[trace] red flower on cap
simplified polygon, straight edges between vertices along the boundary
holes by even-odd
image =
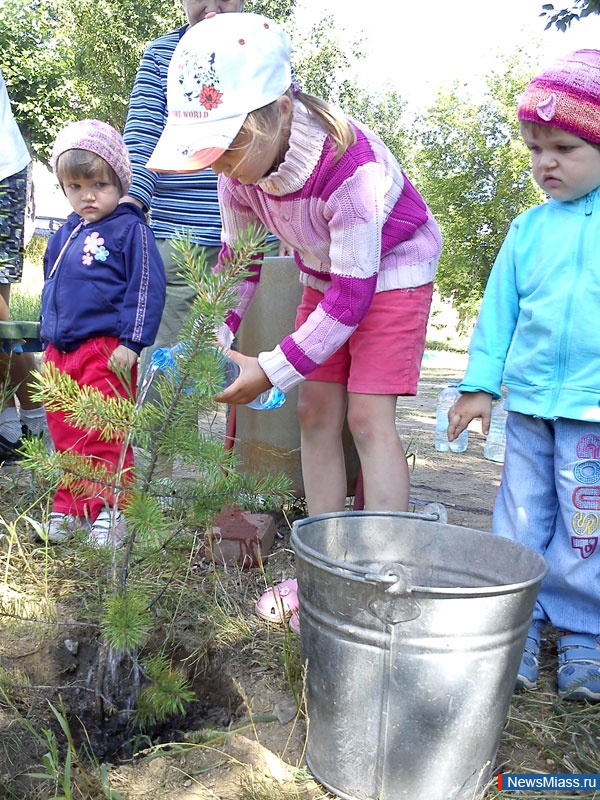
[[[202,90],[199,96],[200,103],[208,110],[212,110],[218,107],[222,102],[223,93],[216,89],[214,85],[209,86],[203,85]]]

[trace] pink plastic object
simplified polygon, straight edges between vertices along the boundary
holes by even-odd
[[[300,632],[300,622],[299,611],[297,610],[292,613],[292,614],[289,620],[289,626],[292,632],[299,634]]]
[[[276,586],[265,591],[256,604],[255,609],[256,613],[261,617],[272,622],[283,623],[298,609],[299,605],[297,590],[297,579],[287,579]]]

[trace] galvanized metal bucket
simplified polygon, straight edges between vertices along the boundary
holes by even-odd
[[[296,556],[303,656],[307,661],[307,708],[309,717],[306,762],[316,779],[333,793],[350,800],[474,800],[491,776],[538,590],[547,569],[545,559],[529,549],[498,536],[434,521],[435,517],[405,513],[346,512],[307,518],[293,524],[291,544]]]

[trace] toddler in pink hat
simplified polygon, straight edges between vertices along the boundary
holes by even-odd
[[[518,104],[521,134],[530,152],[534,179],[546,194],[546,202],[519,215],[512,224],[490,274],[470,348],[468,368],[460,386],[461,397],[449,411],[448,439],[455,439],[474,417],[481,417],[483,433],[488,433],[492,401],[501,397],[501,383],[507,387],[506,459],[493,516],[493,532],[528,546],[545,557],[549,570],[541,585],[516,682],[519,688],[533,689],[537,686],[542,630],[549,625],[558,631],[557,693],[564,699],[600,702],[600,373],[600,331],[595,322],[599,306],[598,254],[600,249],[600,50],[573,51],[540,72],[527,87]]]
[[[131,203],[120,203],[131,183],[131,163],[121,135],[109,125],[99,120],[84,120],[72,123],[58,134],[51,157],[54,171],[73,210],[65,223],[49,240],[44,259],[44,286],[42,294],[41,323],[45,370],[51,367],[72,377],[79,386],[95,388],[107,397],[135,397],[137,362],[140,351],[153,343],[163,310],[165,291],[165,271],[153,237],[141,210]],[[98,475],[103,474],[105,480],[64,481],[56,490],[45,534],[50,543],[60,543],[84,528],[89,542],[96,545],[116,544],[124,529],[124,516],[115,506],[114,483],[118,467],[129,477],[133,466],[133,450],[123,444],[122,440],[108,439],[97,430],[73,424],[62,411],[47,408],[48,428],[56,450],[85,457]]]

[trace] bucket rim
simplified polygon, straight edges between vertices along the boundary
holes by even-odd
[[[341,570],[345,579],[378,585],[385,590],[397,582],[398,577],[392,570],[387,574],[374,574],[372,567],[367,567],[339,560],[318,551],[300,540],[299,529],[308,524],[333,518],[348,517],[365,517],[406,518],[432,521],[432,516],[409,512],[361,511],[346,511],[317,515],[293,522],[290,543],[293,550],[314,566],[338,577]],[[443,597],[452,597],[493,596],[501,594],[512,594],[518,591],[524,591],[531,587],[540,583],[548,572],[548,564],[542,556],[532,549],[508,539],[503,540],[526,551],[540,561],[540,568],[534,577],[513,583],[490,584],[483,586],[467,587],[424,586],[416,584],[406,588],[404,593]],[[448,525],[444,522],[444,527],[456,528],[463,532],[468,531],[477,536],[493,536],[493,534],[459,526]]]

